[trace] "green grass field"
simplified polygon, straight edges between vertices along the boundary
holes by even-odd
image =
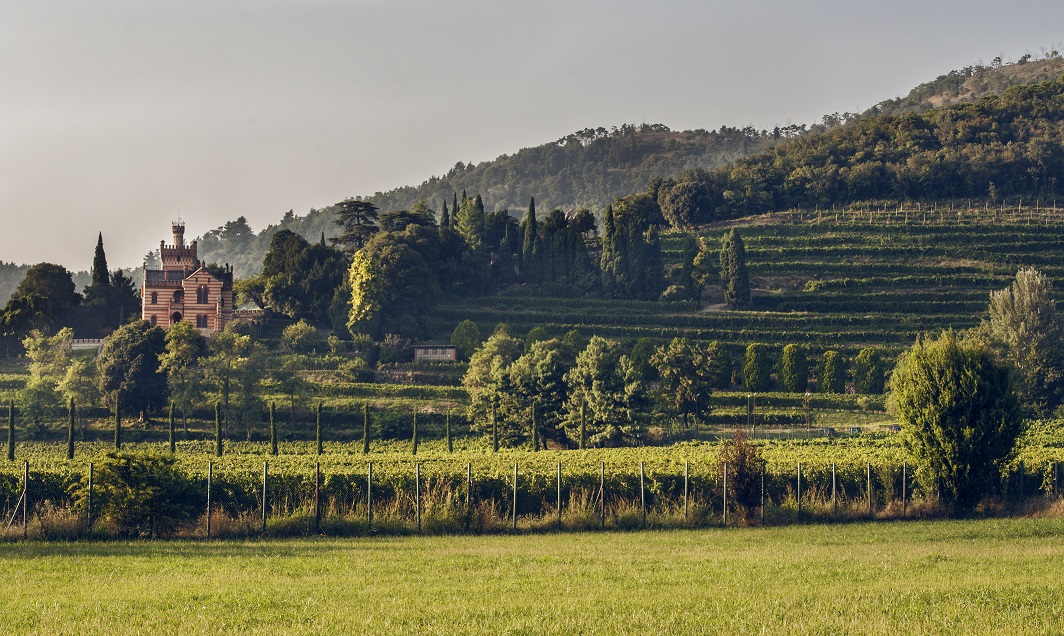
[[[1060,573],[1064,570],[1064,520],[1058,518],[802,526],[760,529],[510,536],[220,542],[12,544],[0,550],[1,609],[4,632],[30,634],[191,633],[565,634],[766,633],[812,634],[861,633],[1003,633],[1052,634],[1064,631]]]

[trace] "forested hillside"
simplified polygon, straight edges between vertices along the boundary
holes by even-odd
[[[862,202],[884,202],[972,200],[997,202],[1003,199],[1052,202],[1064,192],[1064,169],[1064,77],[1038,84],[1015,86],[998,96],[985,97],[973,103],[915,114],[862,118],[850,125],[819,135],[803,136],[714,172],[696,170],[656,188],[663,213],[673,226],[683,227],[767,212],[798,208],[821,208]]]

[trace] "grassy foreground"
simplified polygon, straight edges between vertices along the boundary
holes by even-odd
[[[44,634],[95,633],[393,633],[521,634],[542,633],[1064,633],[1064,599],[1059,592],[1064,568],[1064,519],[1025,519],[806,526],[756,529],[550,535],[223,542],[17,544],[0,547],[0,610],[4,632]]]

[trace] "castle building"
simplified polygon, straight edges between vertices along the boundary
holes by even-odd
[[[151,324],[166,328],[182,320],[191,321],[202,334],[209,336],[221,330],[234,319],[233,270],[229,267],[206,266],[198,259],[196,241],[187,246],[184,241],[184,225],[180,222],[172,224],[173,244],[168,246],[161,240],[159,253],[162,270],[145,270],[143,283],[141,287],[142,301],[142,318]]]

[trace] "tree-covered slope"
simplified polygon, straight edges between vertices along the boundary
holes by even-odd
[[[872,201],[940,201],[960,199],[998,200],[1007,197],[1050,202],[1064,193],[1064,76],[1040,84],[1014,86],[1000,95],[982,98],[974,103],[907,115],[869,117],[821,135],[802,136],[713,172],[694,171],[657,189],[664,215],[675,225],[683,226],[793,208],[812,208]]]

